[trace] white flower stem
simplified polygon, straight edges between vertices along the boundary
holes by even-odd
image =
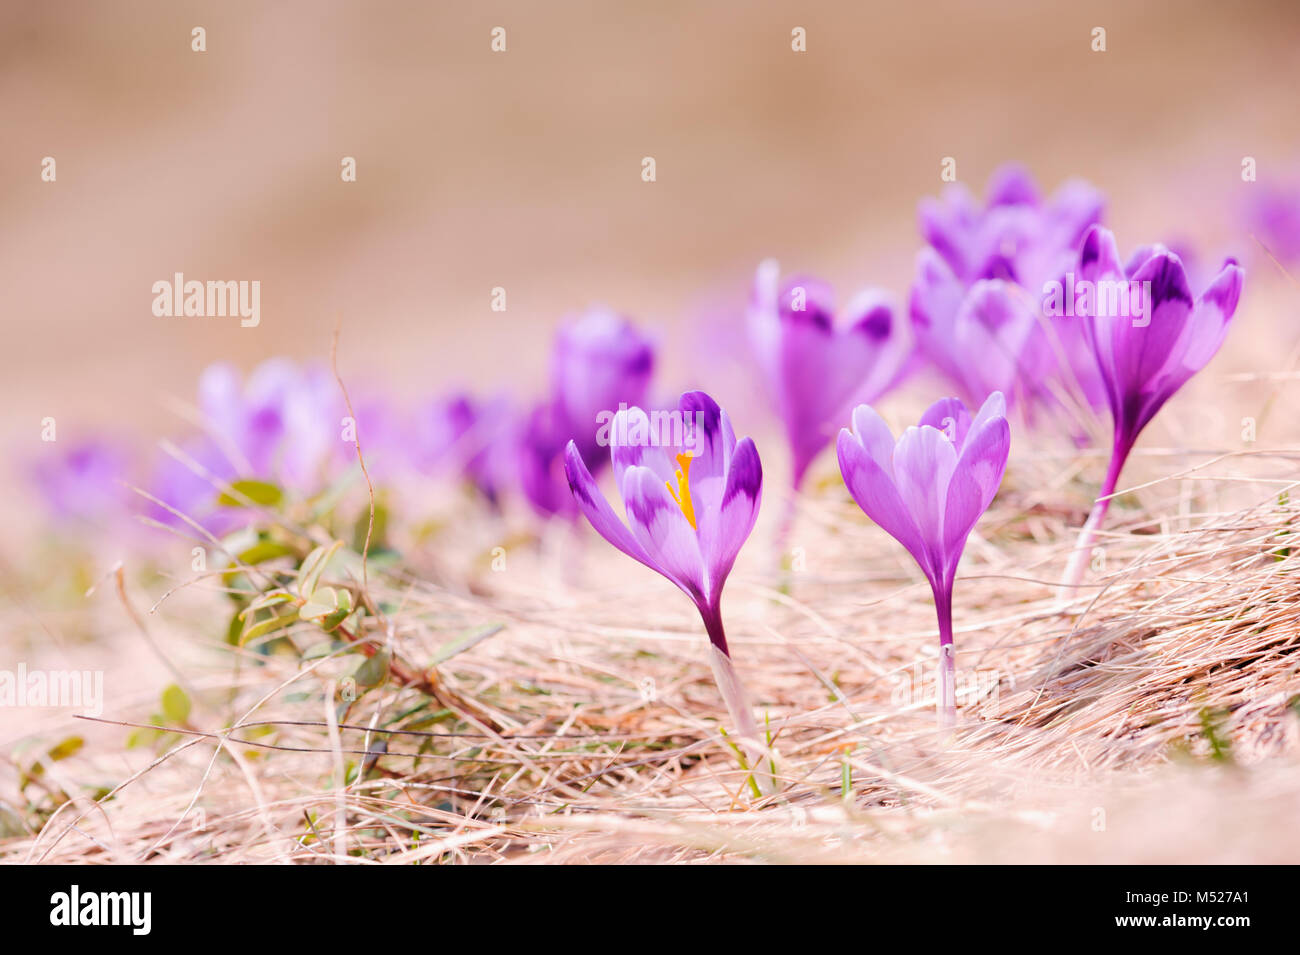
[[[1121,473],[1132,443],[1117,441],[1113,449],[1107,472],[1098,496],[1087,520],[1081,529],[1060,584],[1064,590],[1062,596],[1068,598],[1073,595],[1073,590],[1079,585],[1089,561],[1094,540],[1106,516]]]
[[[764,742],[730,657],[711,641],[708,648],[710,666],[732,722],[734,734],[733,739],[744,752],[759,789],[764,796],[777,792],[776,782],[769,769],[774,754]]]

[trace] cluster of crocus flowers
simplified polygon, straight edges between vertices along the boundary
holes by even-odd
[[[921,354],[977,403],[996,390],[1009,399],[1025,401],[1027,411],[1040,402],[1059,404],[1065,392],[1078,393],[1095,408],[1103,401],[1100,379],[1075,320],[1045,314],[1042,304],[1045,284],[1060,280],[1073,263],[1083,233],[1101,218],[1105,200],[1099,191],[1082,181],[1065,182],[1049,200],[1043,200],[1030,176],[1020,167],[1010,163],[993,173],[982,207],[961,183],[949,184],[942,199],[924,198],[919,207],[919,228],[928,245],[919,253],[908,308]]]
[[[760,264],[746,315],[757,366],[778,413],[791,451],[790,486],[796,494],[839,423],[852,420],[836,442],[841,476],[861,509],[908,550],[930,583],[940,632],[939,711],[944,722],[956,719],[952,588],[967,539],[999,488],[1009,455],[1008,400],[1059,401],[1061,388],[1073,385],[1092,407],[1108,406],[1113,424],[1110,462],[1096,501],[1071,555],[1064,582],[1077,585],[1127,459],[1144,428],[1165,404],[1220,349],[1241,294],[1244,272],[1230,259],[1194,298],[1185,261],[1163,246],[1143,246],[1122,265],[1113,235],[1100,225],[1104,198],[1088,184],[1071,181],[1046,200],[1023,169],[1007,165],[993,175],[982,203],[959,183],[920,205],[921,251],[904,321],[881,291],[864,290],[837,310],[829,286],[815,278],[783,277],[772,259]],[[521,416],[507,399],[453,394],[403,418],[381,394],[345,406],[335,378],[324,369],[272,358],[244,378],[229,364],[212,365],[199,379],[197,433],[181,443],[150,486],[170,521],[180,513],[220,533],[246,519],[219,497],[223,486],[244,477],[270,480],[308,496],[355,462],[358,442],[369,457],[422,478],[449,469],[469,480],[494,507],[509,485],[542,516],[582,514],[615,547],[669,579],[694,601],[708,636],[711,665],[737,734],[759,754],[759,733],[731,661],[721,610],[722,587],[757,518],[762,490],[762,468],[752,440],[737,440],[727,415],[703,391],[683,394],[674,413],[683,429],[666,441],[645,410],[656,362],[654,342],[626,318],[602,307],[563,324],[555,338],[548,389]],[[117,505],[112,485],[130,468],[112,448],[94,443],[45,459],[36,474],[54,511],[80,519]],[[958,398],[943,398],[896,440],[872,406],[913,367],[913,346],[981,407],[973,418]],[[1102,294],[1069,300],[1078,309],[1062,315],[1046,310],[1047,286],[1075,282],[1146,289],[1140,307],[1108,312]],[[1276,255],[1300,255],[1300,199],[1280,196],[1261,212]],[[626,513],[619,517],[596,485],[609,465]]]
[[[1079,273],[1095,285],[1101,282],[1131,282],[1149,291],[1140,316],[1127,315],[1101,307],[1101,297],[1091,303],[1081,321],[1101,374],[1114,427],[1109,465],[1098,497],[1072,552],[1063,582],[1069,587],[1079,584],[1096,531],[1104,519],[1126,461],[1141,432],[1176,391],[1211,360],[1223,342],[1240,297],[1245,272],[1230,258],[1199,297],[1193,297],[1181,258],[1160,245],[1141,247],[1122,265],[1113,235],[1102,227],[1092,227],[1084,238],[1079,255]]]
[[[722,589],[741,548],[755,526],[763,490],[761,461],[751,438],[737,439],[727,414],[703,391],[682,394],[678,407],[682,421],[690,423],[679,445],[620,442],[619,436],[656,434],[645,411],[635,406],[618,412],[611,430],[610,459],[627,520],[621,519],[601,492],[575,441],[567,443],[564,468],[575,503],[594,529],[614,547],[670,580],[692,600],[700,615],[709,640],[709,657],[714,676],[738,736],[756,758],[764,754],[757,727],[731,661],[721,610]]]
[[[908,550],[929,582],[935,603],[940,640],[940,659],[937,702],[941,721],[947,725],[955,721],[955,665],[952,623],[952,597],[956,571],[969,534],[994,498],[1003,477],[1011,444],[1004,397],[996,392],[985,401],[973,420],[964,404],[956,398],[940,399],[925,412],[918,426],[907,428],[897,442],[883,419],[867,404],[854,409],[851,429],[841,430],[837,444],[840,469],[851,495],[866,514]]]
[[[794,277],[781,281],[778,263],[766,259],[757,270],[747,317],[758,368],[784,427],[791,452],[791,486],[797,493],[813,460],[831,440],[839,423],[856,403],[874,403],[899,380],[910,350],[910,338],[885,293],[874,289],[863,290],[847,303],[837,323],[829,285],[814,278]]]

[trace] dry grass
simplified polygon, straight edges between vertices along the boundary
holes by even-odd
[[[760,523],[724,603],[737,665],[779,751],[780,794],[759,800],[720,731],[725,713],[709,675],[699,623],[680,593],[590,537],[555,528],[539,542],[508,546],[505,571],[489,571],[486,554],[508,532],[481,514],[408,549],[408,564],[369,576],[401,660],[426,661],[452,637],[487,624],[504,628],[439,667],[438,699],[390,683],[362,696],[333,726],[340,659],[261,654],[215,645],[178,664],[196,702],[187,733],[153,760],[139,749],[122,753],[122,727],[80,725],[91,744],[48,769],[37,790],[6,778],[4,802],[28,830],[2,843],[7,859],[52,862],[180,862],[1161,861],[1298,861],[1300,838],[1267,823],[1300,810],[1297,704],[1300,688],[1300,592],[1291,481],[1296,454],[1260,450],[1199,458],[1191,471],[1157,450],[1133,461],[1132,473],[1154,477],[1116,507],[1085,594],[1066,599],[1053,586],[1086,505],[1090,463],[1023,451],[968,550],[955,602],[962,725],[942,734],[924,691],[935,631],[929,592],[897,546],[864,520],[831,479],[801,503],[793,545],[803,549],[799,571],[764,570],[771,528]],[[144,703],[105,714],[114,721],[149,722]],[[358,782],[354,765],[382,738],[387,747]],[[194,599],[214,612],[222,599],[208,592]],[[91,801],[99,783],[113,794]],[[143,622],[157,631],[165,612]]]

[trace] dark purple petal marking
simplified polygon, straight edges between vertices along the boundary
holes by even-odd
[[[893,310],[887,305],[882,304],[877,306],[858,319],[852,327],[852,331],[863,334],[870,340],[877,343],[886,340],[891,334],[893,327]]]
[[[1184,304],[1189,307],[1193,304],[1193,298],[1182,263],[1172,252],[1154,255],[1134,276],[1138,281],[1151,281],[1151,307],[1153,312],[1168,303],[1174,302]]]
[[[730,461],[722,504],[724,509],[735,496],[742,495],[752,500],[760,496],[762,484],[762,469],[760,460],[753,442],[749,437],[739,441]]]

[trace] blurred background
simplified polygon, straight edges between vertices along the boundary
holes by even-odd
[[[51,2],[0,6],[0,282],[6,351],[3,420],[8,474],[40,450],[40,419],[55,416],[61,438],[107,431],[155,440],[178,429],[173,401],[192,401],[198,371],[222,358],[247,369],[273,353],[325,361],[334,324],[342,321],[342,372],[410,395],[459,386],[528,390],[544,380],[550,334],[560,318],[598,301],[662,329],[664,385],[710,385],[710,323],[741,308],[755,264],[765,255],[832,280],[841,296],[870,283],[905,296],[917,247],[916,200],[939,191],[940,159],[955,157],[958,178],[980,194],[989,171],[1007,158],[1025,161],[1046,192],[1073,175],[1093,181],[1111,197],[1107,217],[1124,250],[1152,240],[1197,242],[1211,259],[1257,252],[1242,216],[1242,156],[1256,157],[1261,177],[1300,174],[1300,125],[1293,120],[1300,79],[1300,5],[1284,2],[798,4],[793,2],[517,3]],[[151,284],[178,271],[190,278],[261,281],[261,326],[248,329],[232,318],[155,318]],[[1238,333],[1229,345],[1277,357],[1275,341]],[[357,182],[340,180],[342,157],[356,157]],[[806,29],[807,53],[791,52],[791,29]],[[490,310],[493,287],[507,289],[508,311]],[[505,27],[507,52],[491,51],[491,29]],[[43,157],[56,158],[57,182],[41,181]],[[657,182],[641,181],[644,156],[656,158]],[[192,28],[206,29],[206,52],[191,51]],[[1106,53],[1090,49],[1096,26],[1107,30]],[[21,497],[7,493],[8,511],[25,511]]]

